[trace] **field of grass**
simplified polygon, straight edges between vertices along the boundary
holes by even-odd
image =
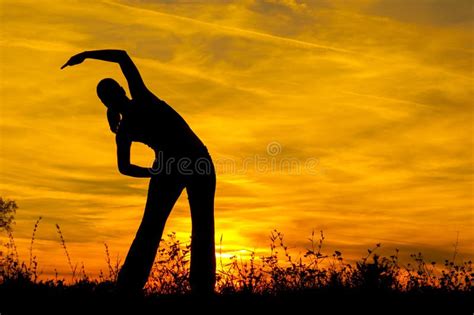
[[[192,296],[188,282],[190,245],[181,243],[172,233],[162,242],[150,278],[142,294],[134,296],[124,296],[116,291],[115,284],[120,266],[120,261],[112,262],[107,245],[105,247],[107,270],[94,279],[88,276],[84,267],[73,266],[60,226],[56,226],[59,237],[59,246],[62,246],[71,271],[71,280],[67,282],[57,276],[53,279],[39,280],[38,264],[33,252],[36,230],[40,222],[39,218],[32,233],[29,261],[24,261],[18,256],[12,231],[8,229],[9,240],[3,243],[4,250],[0,258],[0,314],[22,314],[33,311],[63,314],[76,313],[125,313],[129,314],[148,313],[152,314],[167,309],[183,310],[214,309],[227,312],[276,311],[309,311],[317,313],[327,309],[337,314],[358,311],[369,313],[421,313],[472,314],[474,304],[471,300],[473,291],[473,273],[471,261],[459,263],[454,262],[456,255],[439,266],[436,262],[426,262],[421,253],[411,255],[412,262],[405,265],[399,262],[398,251],[387,257],[378,254],[379,244],[368,250],[365,256],[355,263],[346,263],[342,253],[338,251],[328,255],[322,252],[324,237],[322,231],[318,236],[313,233],[304,256],[295,260],[289,253],[282,233],[273,230],[270,236],[271,244],[267,255],[258,258],[253,252],[249,260],[243,261],[234,256],[227,262],[218,261],[216,295],[211,297]]]

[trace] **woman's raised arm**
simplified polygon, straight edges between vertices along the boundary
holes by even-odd
[[[86,59],[95,59],[110,62],[118,63],[128,83],[130,92],[132,98],[140,97],[149,92],[144,83],[136,66],[125,50],[118,50],[108,49],[104,50],[85,51],[71,57],[61,68],[62,69],[68,66],[76,65],[82,63]]]

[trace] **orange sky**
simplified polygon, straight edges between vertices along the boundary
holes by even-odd
[[[450,258],[458,231],[460,257],[471,257],[474,252],[473,209],[473,10],[471,1],[423,0],[297,1],[293,0],[193,1],[112,0],[104,1],[1,1],[0,78],[0,195],[19,203],[15,235],[21,256],[28,260],[28,248],[35,219],[42,216],[34,251],[45,273],[55,268],[67,273],[67,265],[53,224],[60,223],[74,262],[83,262],[90,273],[105,268],[103,243],[108,242],[112,255],[124,257],[140,221],[146,197],[147,180],[122,176],[116,169],[114,137],[108,129],[104,109],[94,93],[98,80],[110,76],[125,84],[117,65],[92,61],[60,71],[59,67],[73,54],[87,49],[118,48],[127,50],[137,64],[148,87],[177,110],[205,142],[218,166],[218,183],[216,201],[216,235],[224,238],[224,254],[246,254],[245,250],[262,251],[268,247],[268,235],[274,227],[284,232],[293,252],[303,252],[312,230],[325,230],[328,253],[337,248],[350,258],[362,257],[366,249],[379,241],[389,253],[397,246],[405,254],[423,251],[429,260]],[[174,231],[185,241],[190,233],[189,212],[184,192],[167,224],[167,232]],[[154,154],[143,145],[133,144],[132,161],[149,166]],[[281,145],[274,156],[267,153],[268,144]],[[277,168],[289,160],[297,169]],[[263,168],[254,166],[255,160],[263,161]]]

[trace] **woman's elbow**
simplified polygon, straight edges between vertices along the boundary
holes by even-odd
[[[123,61],[131,61],[131,58],[125,50],[119,50],[120,58]]]
[[[130,173],[130,165],[120,164],[119,163],[118,168],[119,172],[123,175],[129,175]]]

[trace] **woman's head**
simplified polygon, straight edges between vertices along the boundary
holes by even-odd
[[[97,86],[97,94],[101,101],[107,108],[117,112],[123,112],[126,106],[130,101],[126,95],[125,90],[120,86],[118,82],[110,78],[107,78],[100,81]]]
[[[103,104],[107,107],[107,117],[110,128],[112,132],[116,133],[121,119],[121,113],[123,113],[127,105],[130,101],[127,97],[123,88],[114,80],[110,78],[107,78],[100,81],[97,86],[97,95],[101,100]]]

